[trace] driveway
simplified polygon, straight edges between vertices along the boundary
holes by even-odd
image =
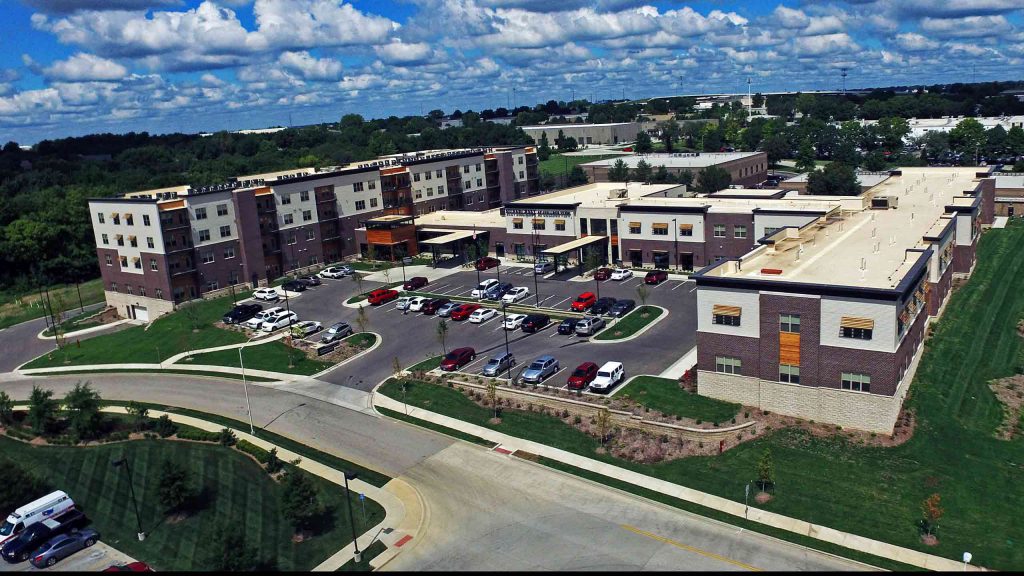
[[[44,317],[28,321],[0,330],[0,350],[4,350],[0,357],[0,373],[12,371],[18,366],[40,355],[57,348],[53,338],[42,340],[36,337],[48,326]],[[98,310],[103,307],[105,303],[86,305],[85,310]],[[64,314],[66,319],[79,313],[78,308]],[[83,339],[107,332],[99,331],[81,337]]]

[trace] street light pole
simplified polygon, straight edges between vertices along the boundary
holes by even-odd
[[[252,417],[249,397],[247,389],[247,382],[245,374],[244,364],[242,354],[242,350],[244,346],[238,348],[239,359],[246,403],[247,414],[250,425],[250,431],[252,435],[255,435]],[[247,343],[251,341],[258,336],[254,336],[247,341]]]
[[[679,272],[679,263],[678,254],[679,256],[678,247],[678,226],[677,219],[674,218],[672,219],[674,231],[674,241],[675,263],[675,269]]]
[[[539,308],[539,288],[537,274],[536,265],[535,263],[533,276],[535,283],[535,291],[536,307]]]
[[[137,522],[137,537],[140,542],[145,540],[146,535],[143,531],[141,525],[141,519],[139,513],[136,496],[134,490],[132,475],[129,463],[127,457],[122,456],[121,460],[116,460],[112,461],[112,464],[115,468],[124,466],[127,472],[129,483],[130,491]]]
[[[352,532],[354,551],[354,562],[358,564],[361,562],[361,552],[359,551],[355,527],[352,502],[349,488],[348,481],[357,477],[357,473],[349,471],[344,471],[344,477],[346,494],[346,498],[350,520],[350,525]]]
[[[503,329],[505,341],[506,355],[510,354],[507,321],[507,303],[502,300]],[[508,370],[509,383],[511,386],[511,375],[512,363],[509,359]]]

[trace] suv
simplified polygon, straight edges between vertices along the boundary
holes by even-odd
[[[308,286],[318,286],[322,284],[321,280],[318,276],[314,275],[306,275],[306,276],[297,277],[297,281],[305,283]]]
[[[482,369],[481,375],[495,377],[509,370],[516,365],[515,354],[502,352],[492,357]]]
[[[567,384],[567,388],[575,390],[581,390],[586,389],[591,382],[596,378],[598,367],[594,362],[584,362],[575,369],[568,379]]]
[[[476,288],[471,291],[471,297],[476,298],[484,298],[488,290],[489,290],[494,286],[498,285],[499,281],[495,279],[488,279],[480,282]]]
[[[222,318],[223,324],[238,324],[247,321],[264,309],[261,304],[241,304],[236,306]]]
[[[577,335],[584,336],[590,336],[594,334],[599,330],[604,328],[606,324],[604,319],[599,316],[582,318],[576,325],[575,331]]]
[[[470,347],[465,347],[452,350],[446,355],[440,364],[440,369],[444,371],[455,371],[475,359],[476,355],[474,349]]]
[[[329,343],[343,338],[354,333],[353,329],[347,322],[338,322],[329,327],[325,333],[322,336],[320,341],[323,343]]]
[[[544,314],[530,314],[523,321],[521,328],[522,331],[532,333],[537,332],[547,326],[550,322],[550,317]]]
[[[429,280],[425,277],[412,277],[403,284],[403,288],[408,291],[417,290],[427,285]]]
[[[616,303],[616,299],[612,297],[600,297],[590,309],[587,313],[594,315],[603,315],[608,313],[612,306]]]
[[[280,294],[276,289],[263,287],[265,288],[259,288],[253,291],[252,296],[255,299],[259,300],[274,301],[280,298]]]
[[[558,326],[557,329],[558,334],[570,335],[575,333],[575,329],[577,324],[581,319],[572,317],[564,319]]]
[[[431,315],[436,314],[441,307],[451,302],[451,300],[446,298],[437,298],[429,301],[423,305],[422,313],[426,315]]]
[[[388,289],[378,289],[371,292],[368,297],[368,302],[372,305],[380,305],[391,301],[398,298],[399,294],[397,291]]]
[[[266,319],[260,326],[260,330],[264,332],[272,332],[276,330],[293,324],[298,321],[297,313],[284,311]]]
[[[475,266],[476,270],[484,271],[485,270],[496,267],[500,265],[500,260],[496,258],[492,257],[484,257],[476,260]]]
[[[251,318],[245,322],[245,326],[252,329],[259,329],[263,322],[268,319],[275,316],[281,312],[285,311],[285,308],[277,306],[257,313]]]
[[[619,300],[614,303],[609,310],[609,315],[612,317],[623,317],[636,307],[635,301],[628,299],[622,299],[624,300]]]
[[[555,264],[551,261],[546,260],[544,261],[536,262],[534,266],[534,272],[537,274],[543,274],[555,270]]]
[[[597,299],[593,292],[584,292],[578,296],[578,298],[572,303],[571,308],[574,311],[584,311],[593,306]]]
[[[603,267],[599,268],[595,271],[593,276],[596,281],[602,281],[610,279],[612,272],[612,268]]]
[[[27,560],[33,551],[48,539],[82,528],[89,522],[81,511],[71,510],[56,517],[48,518],[27,527],[14,538],[7,541],[0,550],[0,554],[8,563],[17,563]]]
[[[624,379],[624,370],[623,365],[619,362],[610,361],[599,367],[596,378],[590,383],[590,388],[595,391],[607,391],[619,383]]]
[[[655,270],[647,273],[644,280],[645,283],[648,284],[656,285],[668,279],[668,275],[667,271],[661,270]]]
[[[335,279],[344,277],[353,274],[353,269],[346,265],[341,265],[343,266],[329,267],[319,272],[319,276],[326,278],[330,278]]]
[[[559,363],[553,356],[547,355],[543,355],[534,360],[524,372],[521,377],[522,381],[528,383],[540,383],[552,375],[558,372],[559,368]]]
[[[501,300],[503,296],[513,288],[512,283],[502,282],[497,283],[499,284],[495,284],[486,290],[484,297],[490,300]]]
[[[300,280],[291,280],[286,282],[281,285],[281,288],[286,291],[293,292],[301,292],[305,291],[307,287],[306,283]]]

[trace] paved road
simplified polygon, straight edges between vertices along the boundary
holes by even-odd
[[[28,321],[0,330],[0,349],[4,350],[0,357],[0,373],[11,371],[20,365],[40,355],[55,349],[56,347],[53,339],[43,340],[38,339],[37,335],[47,327],[45,318],[39,318],[34,320]],[[103,307],[104,303],[86,305],[85,310],[98,310]],[[79,314],[78,308],[64,314],[66,318]]]
[[[408,481],[423,495],[427,507],[426,526],[411,548],[389,565],[389,569],[482,570],[505,569],[648,569],[729,570],[758,568],[781,570],[847,570],[861,567],[847,561],[732,528],[562,474],[415,427],[290,394],[284,390],[250,386],[255,421],[263,427]],[[96,375],[92,377],[93,384],[108,399],[132,399],[177,405],[244,419],[244,400],[240,383],[188,376]],[[17,399],[27,398],[33,384],[46,385],[61,395],[77,381],[75,377],[27,378],[0,377],[0,387]]]

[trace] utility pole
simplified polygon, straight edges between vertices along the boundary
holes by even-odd
[[[136,496],[135,494],[130,466],[127,458],[123,456],[118,460],[112,461],[112,464],[115,468],[123,466],[125,467],[128,477],[130,489],[130,492],[137,522],[137,537],[140,542],[145,540],[146,535],[143,531],[141,525],[141,521],[138,508]]]
[[[842,92],[845,96],[846,92],[846,86],[847,68],[843,67],[845,68],[841,68],[842,86]]]

